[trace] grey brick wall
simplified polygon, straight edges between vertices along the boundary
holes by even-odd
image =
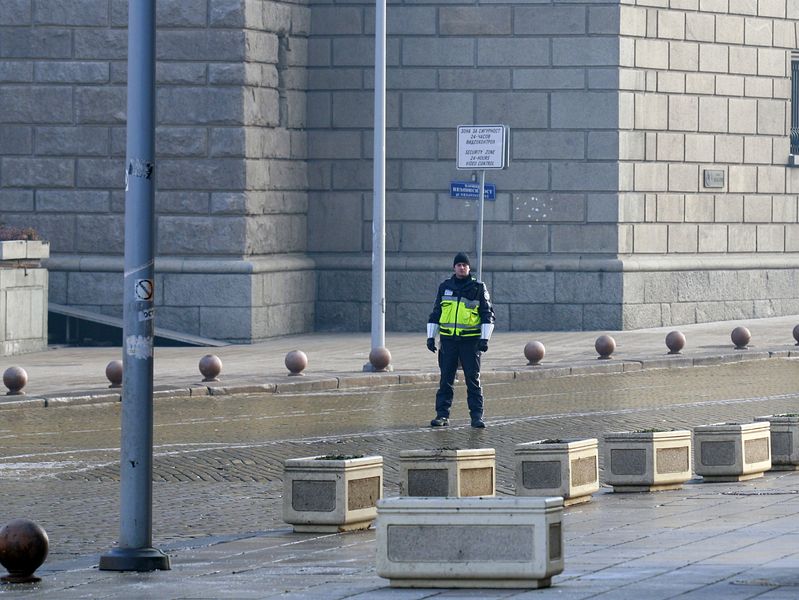
[[[620,222],[629,225],[633,242],[619,258],[635,271],[625,276],[624,327],[635,327],[780,314],[787,306],[784,287],[774,296],[765,295],[767,278],[794,278],[799,263],[789,240],[797,218],[797,170],[788,168],[790,113],[790,50],[798,47],[796,15],[788,1],[673,3],[640,0],[623,2],[621,7],[623,58],[621,65],[624,95],[632,96],[635,145],[627,143],[620,168],[632,173],[619,189],[626,194],[644,194],[645,210],[620,215]],[[722,171],[725,180],[722,189],[704,186],[704,170]],[[680,293],[672,296],[656,281],[669,281],[673,270]],[[642,298],[636,291],[641,280],[660,293]],[[748,278],[753,265],[762,262],[766,278]]]
[[[771,279],[796,278],[799,267],[799,170],[787,168],[790,82],[789,53],[797,44],[798,10],[790,0],[553,0],[486,4],[441,2],[389,3],[387,14],[387,328],[422,331],[437,282],[448,274],[454,252],[474,250],[477,203],[449,198],[448,182],[472,176],[455,169],[455,129],[460,124],[498,122],[511,127],[510,168],[487,174],[499,194],[485,209],[484,278],[493,290],[500,329],[644,327],[740,316],[783,314],[797,304],[786,290],[764,298],[761,279],[747,276],[761,263]],[[374,5],[358,0],[159,0],[157,175],[159,325],[239,342],[313,329],[369,329],[372,209]],[[5,222],[37,226],[51,242],[51,299],[112,314],[119,311],[124,200],[122,167],[125,150],[126,0],[65,0],[52,10],[33,0],[13,0],[5,4],[0,37],[0,214]],[[705,170],[723,171],[723,188],[705,187]]]
[[[315,288],[308,283],[312,265],[304,256],[306,249],[307,178],[305,168],[305,84],[310,10],[302,3],[249,0],[159,0],[157,7],[157,62],[156,202],[159,303],[158,326],[242,342],[311,329]],[[0,26],[0,221],[36,227],[51,243],[52,301],[115,315],[120,315],[123,241],[127,33],[128,2],[124,0],[66,0],[62,2],[4,1]],[[266,295],[259,290],[269,281],[303,293],[289,292]]]
[[[618,254],[618,133],[620,104],[616,80],[620,58],[618,2],[577,2],[495,5],[434,3],[418,7],[389,2],[387,13],[387,264],[387,326],[392,329],[422,331],[438,282],[450,273],[452,256],[459,250],[474,251],[477,203],[449,198],[449,182],[472,176],[455,169],[455,134],[457,125],[472,123],[504,123],[511,128],[511,165],[506,171],[488,173],[487,181],[497,184],[498,200],[486,203],[483,277],[494,290],[501,330],[544,327],[575,328],[621,325],[621,277],[601,288],[589,287],[578,301],[566,292],[594,275],[580,271],[578,255],[597,257],[603,263]],[[309,250],[322,270],[318,278],[317,328],[345,329],[369,327],[369,273],[371,257],[373,78],[373,7],[357,2],[337,2],[334,9],[321,2],[313,6],[309,61]],[[589,308],[598,303],[616,308],[606,311]],[[347,286],[360,291],[353,296],[342,291]],[[324,227],[338,216],[337,227]],[[569,271],[552,275],[562,266]],[[344,299],[358,304],[347,308]]]

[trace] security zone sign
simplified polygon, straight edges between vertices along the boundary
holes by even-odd
[[[507,166],[508,150],[508,128],[503,125],[464,125],[458,126],[457,143],[457,170],[503,169]]]

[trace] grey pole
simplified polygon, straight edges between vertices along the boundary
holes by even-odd
[[[123,306],[123,394],[121,424],[120,545],[101,556],[99,568],[103,570],[126,571],[149,571],[170,568],[169,556],[152,546],[153,378],[155,223],[154,219],[155,115],[155,0],[131,0],[129,4],[127,126],[124,283]]]
[[[483,241],[484,219],[484,204],[485,182],[485,170],[481,171],[479,198],[478,217],[476,240],[477,268],[477,276],[478,280],[482,281],[482,261]]]
[[[374,187],[373,206],[372,297],[371,309],[371,347],[374,349],[385,345],[385,119],[386,29],[386,0],[376,0],[375,45],[374,133],[373,174]]]

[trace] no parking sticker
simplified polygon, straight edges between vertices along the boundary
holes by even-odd
[[[154,287],[153,281],[149,279],[138,279],[135,283],[134,293],[136,301],[147,301],[152,300]]]

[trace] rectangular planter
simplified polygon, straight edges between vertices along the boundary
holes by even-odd
[[[591,495],[599,489],[598,452],[598,440],[594,438],[575,440],[543,440],[515,445],[516,496],[563,496],[565,506],[590,501]]]
[[[400,451],[400,496],[450,497],[494,496],[496,491],[495,451],[492,447],[480,449],[436,449]]]
[[[355,458],[337,459],[324,459],[320,457],[311,457],[288,459],[284,462],[284,482],[283,515],[284,521],[293,525],[295,532],[333,532],[366,529],[371,525],[377,514],[376,503],[383,495],[383,459],[380,455]]]
[[[398,497],[380,501],[378,505],[377,534],[377,574],[390,580],[390,586],[397,587],[470,588],[537,588],[551,586],[551,577],[563,571],[562,501],[560,497],[524,497],[440,498]]]
[[[763,476],[764,472],[771,469],[771,452],[770,423],[766,421],[751,423],[722,423],[696,427],[694,431],[695,455],[695,468],[697,473],[703,477],[705,481],[717,482],[741,481]]]
[[[45,350],[47,346],[47,314],[49,286],[47,269],[38,267],[39,259],[49,257],[49,242],[14,240],[0,242],[0,357]]]
[[[792,414],[790,415],[775,415],[756,417],[754,422],[768,421],[770,425],[772,470],[799,470],[799,415]]]
[[[614,492],[642,492],[681,489],[684,483],[692,478],[691,461],[691,432],[687,430],[670,431],[624,432],[608,433],[604,435],[605,451],[604,481],[613,487]]]

